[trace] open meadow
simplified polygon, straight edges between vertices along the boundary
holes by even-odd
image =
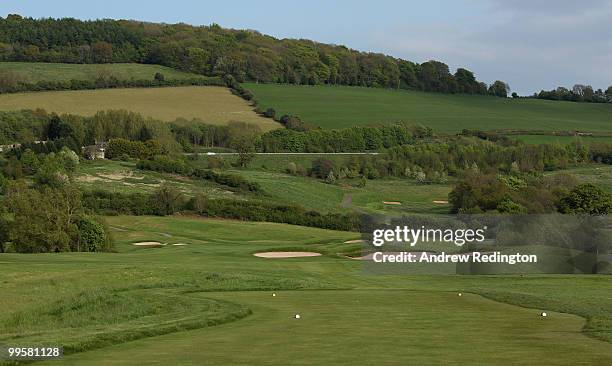
[[[612,143],[612,136],[565,136],[543,135],[514,135],[510,138],[521,141],[527,144],[569,144],[575,142],[586,144],[599,143]]]
[[[0,96],[0,110],[43,109],[49,112],[63,113],[90,116],[101,110],[127,110],[139,113],[144,116],[166,121],[172,121],[178,118],[193,119],[198,119],[209,124],[223,125],[233,121],[238,121],[258,125],[264,131],[281,127],[279,124],[270,119],[262,117],[255,113],[252,106],[244,100],[232,94],[228,89],[221,87],[211,87],[189,86],[183,87],[106,89],[71,91],[62,91],[4,94]]]
[[[324,212],[347,212],[351,211],[395,215],[410,213],[449,213],[449,205],[445,202],[452,187],[450,184],[419,184],[413,181],[393,178],[370,180],[361,188],[357,179],[346,179],[336,184],[328,184],[310,177],[295,176],[285,173],[280,164],[287,157],[279,156],[259,156],[257,160],[267,169],[256,166],[246,169],[229,169],[227,173],[238,175],[261,186],[262,193],[257,195],[234,191],[228,187],[208,181],[166,173],[138,170],[133,162],[105,161],[90,161],[80,164],[76,180],[81,187],[88,189],[96,189],[103,185],[106,190],[125,193],[144,192],[152,192],[162,185],[174,187],[189,198],[202,193],[212,198],[257,199],[288,205],[299,205],[309,209]],[[297,160],[310,168],[311,159],[304,159]]]
[[[68,365],[129,364],[135,360],[143,364],[162,365],[184,360],[207,365],[248,364],[285,365],[289,363],[371,363],[464,364],[474,359],[487,364],[529,365],[545,357],[550,365],[612,363],[612,349],[608,343],[612,326],[611,300],[600,288],[609,280],[604,276],[385,276],[363,274],[361,262],[341,255],[359,244],[345,244],[359,234],[267,223],[254,223],[181,217],[119,217],[107,217],[116,242],[117,253],[3,254],[0,274],[4,280],[0,319],[0,342],[63,344],[68,355],[61,363]],[[257,252],[285,250],[319,252],[323,256],[307,258],[269,259],[252,256]],[[133,243],[159,241],[158,247],[137,246]],[[542,310],[549,312],[548,318],[539,317]]]
[[[128,80],[132,79],[141,80],[152,80],[156,73],[161,73],[166,79],[173,80],[177,80],[199,78],[206,78],[203,76],[181,71],[160,65],[129,63],[97,64],[42,63],[22,62],[0,62],[0,72],[9,72],[16,76],[18,80],[29,83],[35,83],[41,81],[54,82],[74,80],[81,80],[92,81],[102,76],[107,77],[111,76],[121,80]]]
[[[360,125],[397,122],[401,121],[431,127],[435,132],[456,133],[464,129],[497,130],[509,129],[555,131],[576,131],[609,132],[612,127],[612,104],[573,103],[530,99],[514,99],[469,95],[453,95],[412,91],[340,86],[304,86],[246,83],[245,87],[253,92],[263,108],[272,107],[276,109],[277,113],[298,115],[305,121],[324,128],[341,128]]]

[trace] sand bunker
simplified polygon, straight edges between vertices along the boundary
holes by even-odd
[[[383,203],[387,205],[401,205],[401,202],[393,201],[384,201]]]
[[[175,246],[186,246],[189,244],[183,243],[176,243],[171,245]]]
[[[438,204],[448,204],[449,202],[445,200],[434,200],[433,203]]]
[[[306,257],[310,257],[321,256],[321,254],[320,253],[310,252],[263,252],[259,253],[256,253],[253,255],[258,257],[265,258],[285,258]]]
[[[166,245],[159,242],[139,242],[137,243],[132,243],[132,245],[140,247],[160,247]]]
[[[343,242],[346,244],[360,243],[364,243],[366,241],[362,239],[358,239],[356,240],[351,240]]]

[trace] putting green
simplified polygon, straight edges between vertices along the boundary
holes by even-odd
[[[161,365],[177,364],[210,365],[262,364],[269,365],[353,364],[454,364],[461,365],[472,364],[551,365],[612,364],[612,347],[607,343],[590,338],[581,333],[585,320],[573,315],[549,312],[548,318],[539,317],[539,311],[495,302],[473,294],[464,294],[460,297],[454,292],[431,292],[400,290],[315,290],[311,291],[276,291],[277,297],[266,291],[196,293],[189,295],[197,298],[229,301],[249,306],[254,314],[242,320],[218,326],[148,338],[66,357],[62,365],[130,365],[134,364]],[[298,312],[302,319],[293,319]]]

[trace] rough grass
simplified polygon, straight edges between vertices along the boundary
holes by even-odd
[[[258,125],[263,131],[281,127],[279,124],[270,119],[262,117],[255,113],[252,106],[242,99],[232,94],[228,89],[221,87],[202,87],[193,86],[187,87],[104,89],[98,90],[68,91],[62,91],[8,94],[0,95],[0,110],[14,110],[43,108],[49,112],[66,113],[89,116],[101,110],[120,109],[128,110],[139,113],[145,116],[165,121],[172,121],[178,118],[193,119],[199,119],[206,123],[222,125],[234,121],[244,122]]]
[[[90,189],[106,189],[119,192],[152,192],[164,184],[177,188],[189,197],[201,193],[214,198],[261,199],[278,203],[292,205],[297,204],[306,208],[322,212],[339,212],[353,211],[390,214],[417,213],[448,213],[449,206],[434,203],[435,200],[447,200],[448,194],[452,188],[450,184],[425,185],[417,183],[413,180],[396,178],[368,180],[365,187],[358,187],[360,179],[343,179],[332,185],[315,178],[289,175],[283,172],[288,161],[295,160],[295,156],[259,156],[248,170],[228,170],[229,173],[239,175],[250,181],[259,183],[264,193],[258,195],[232,191],[227,187],[203,180],[198,180],[171,174],[137,170],[134,163],[103,160],[83,162],[79,165],[76,180],[83,187]],[[297,160],[306,167],[310,167],[312,157],[301,159]],[[384,205],[383,201],[400,201],[400,206]],[[195,162],[206,166],[204,159]]]
[[[126,193],[143,193],[156,191],[161,185],[171,186],[179,190],[189,198],[201,193],[210,197],[221,198],[243,198],[242,194],[232,191],[227,187],[209,181],[191,178],[174,174],[137,170],[135,162],[103,160],[95,160],[91,161],[83,161],[79,164],[75,180],[82,187],[89,189],[103,189]]]
[[[355,179],[347,179],[341,180],[334,184],[327,184],[320,180],[309,177],[294,176],[278,172],[237,170],[232,172],[243,176],[252,181],[259,183],[270,198],[280,203],[301,205],[308,208],[320,211],[353,211],[399,215],[406,213],[448,213],[450,206],[433,203],[434,200],[447,200],[448,194],[452,189],[451,185],[431,185],[419,184],[412,180],[391,178],[385,179],[368,180],[365,187],[357,187],[361,180]],[[402,205],[384,205],[384,201],[397,201]]]
[[[12,62],[0,62],[0,72],[7,71],[17,75],[22,82],[35,83],[41,81],[55,81],[53,82],[72,80],[96,80],[100,75],[109,76],[113,76],[121,80],[128,80],[132,79],[141,80],[153,80],[155,74],[159,72],[163,74],[166,79],[179,79],[206,78],[200,75],[184,72],[164,66],[156,65],[128,63],[104,64],[76,64],[54,63]]]
[[[556,172],[549,172],[548,175],[563,174],[571,174],[575,176],[583,183],[591,183],[597,185],[608,192],[612,194],[612,165],[599,164],[595,165],[589,165]]]
[[[373,88],[318,86],[299,86],[249,83],[244,86],[252,90],[263,108],[274,107],[281,114],[288,113],[298,115],[308,122],[326,128],[340,128],[358,125],[403,121],[428,126],[439,132],[459,132],[465,128],[487,130],[509,129],[559,131],[572,130],[609,132],[612,115],[612,105],[606,104],[576,103],[526,99],[517,100],[482,96],[453,95]]]
[[[552,144],[552,143],[565,145],[574,142],[578,142],[588,144],[600,142],[612,143],[612,136],[584,136],[580,137],[572,136],[565,136],[543,135],[514,135],[509,137],[517,140],[522,141],[527,144],[543,144],[545,143]]]
[[[215,325],[239,319],[250,314],[250,310],[246,307],[226,301],[220,301],[204,298],[195,299],[170,290],[105,290],[98,288],[93,288],[70,297],[62,298],[44,306],[32,308],[14,313],[1,326],[3,343],[54,344],[61,344],[64,348],[65,353],[75,353],[152,336]]]

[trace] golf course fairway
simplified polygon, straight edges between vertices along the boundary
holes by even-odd
[[[610,364],[612,360],[612,348],[607,343],[589,338],[580,333],[585,320],[568,314],[554,313],[543,319],[536,310],[498,303],[477,295],[465,294],[460,297],[450,292],[429,292],[398,290],[341,290],[337,291],[280,291],[274,298],[269,291],[195,294],[191,296],[238,302],[252,309],[254,314],[241,320],[218,326],[150,338],[67,357],[64,364],[79,365],[131,364],[135,359],[147,365],[167,365],[178,359],[190,361],[182,364],[205,365],[245,365],[249,364],[282,365],[300,365],[337,363],[342,364],[495,364],[532,365],[545,358],[548,365],[585,364]],[[293,318],[299,312],[301,319]]]
[[[610,338],[612,298],[600,289],[608,283],[608,276],[540,275],[459,276],[455,275],[371,275],[362,270],[363,262],[350,259],[341,254],[359,247],[358,234],[280,224],[182,217],[106,217],[117,244],[117,253],[4,254],[0,268],[0,277],[6,280],[0,304],[6,311],[0,315],[0,343],[24,342],[62,344],[66,352],[61,365],[168,365],[177,363],[191,365],[387,364],[469,364],[532,365],[545,358],[548,365],[612,365]],[[317,252],[321,257],[259,258],[252,254],[261,252]],[[153,247],[139,247],[131,244],[154,241],[164,245]]]

